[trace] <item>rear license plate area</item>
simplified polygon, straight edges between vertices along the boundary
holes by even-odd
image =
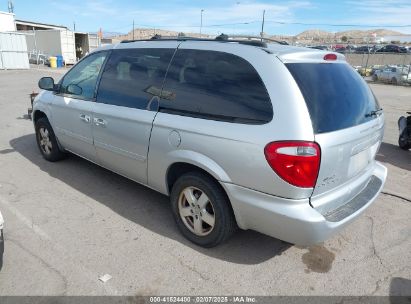
[[[364,150],[356,154],[351,156],[350,163],[348,171],[348,176],[350,177],[354,176],[358,174],[368,167],[368,166],[374,159],[380,142],[376,142],[376,143]]]

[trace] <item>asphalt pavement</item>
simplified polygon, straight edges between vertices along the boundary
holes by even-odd
[[[224,245],[211,249],[200,248],[185,240],[176,229],[166,197],[75,156],[56,163],[49,163],[42,158],[36,146],[32,123],[26,115],[29,104],[29,93],[36,90],[39,77],[50,75],[56,78],[61,77],[62,71],[32,69],[24,71],[0,71],[0,209],[5,219],[5,245],[4,264],[0,274],[0,295],[273,295],[411,295],[411,151],[403,151],[397,147],[397,120],[407,110],[411,111],[411,87],[370,84],[386,115],[386,129],[383,143],[377,157],[390,170],[384,192],[362,216],[344,230],[322,244],[306,248],[301,248],[252,231],[240,231]],[[105,283],[98,280],[105,273],[113,277]]]

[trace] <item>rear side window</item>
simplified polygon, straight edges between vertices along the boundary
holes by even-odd
[[[237,56],[223,52],[196,50],[178,50],[169,69],[163,91],[160,111],[176,114],[207,119],[241,123],[262,124],[271,120],[273,115],[272,105],[266,89],[260,77],[250,63]]]
[[[160,96],[162,86],[166,71],[175,49],[148,49],[128,49],[114,50],[109,58],[102,75],[97,96],[97,102],[125,107],[141,109],[146,109],[149,102],[153,96]]]
[[[347,64],[333,63],[290,63],[286,65],[296,81],[305,99],[311,118],[315,133],[323,133],[330,132],[358,125],[373,119],[374,117],[367,115],[372,111],[378,110],[379,106],[372,92],[368,86],[357,72]]]

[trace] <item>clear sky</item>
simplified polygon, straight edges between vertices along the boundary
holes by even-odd
[[[224,0],[210,0],[206,1],[186,0],[169,0],[165,1],[141,0],[65,0],[13,0],[16,18],[26,20],[63,25],[73,28],[73,22],[76,22],[76,30],[83,31],[96,32],[101,27],[104,32],[118,32],[125,33],[131,30],[134,19],[135,27],[167,29],[186,32],[199,32],[201,11],[203,9],[203,33],[217,34],[222,32],[229,34],[258,34],[261,29],[262,10],[266,10],[266,21],[265,32],[269,34],[295,34],[308,29],[320,29],[333,32],[354,29],[371,29],[377,26],[411,34],[411,26],[405,27],[401,26],[411,24],[411,0],[326,0],[289,0],[277,1],[255,0],[246,1]],[[7,11],[7,0],[0,0],[0,10]],[[304,23],[309,25],[294,24],[292,23]]]

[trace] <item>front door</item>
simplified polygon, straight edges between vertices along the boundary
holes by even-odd
[[[107,52],[99,52],[89,56],[80,62],[75,66],[66,74],[61,82],[59,92],[54,96],[52,104],[52,125],[59,141],[64,148],[92,161],[96,161],[96,153],[93,145],[92,126],[92,110],[94,105],[96,84],[100,70],[107,56]]]
[[[103,72],[97,95],[97,101],[93,111],[93,129],[94,143],[97,153],[99,163],[103,166],[120,174],[143,184],[147,184],[147,156],[152,124],[158,109],[158,97],[160,96],[163,82],[167,68],[177,45],[171,48],[169,43],[167,48],[145,48],[115,49],[108,60]]]

